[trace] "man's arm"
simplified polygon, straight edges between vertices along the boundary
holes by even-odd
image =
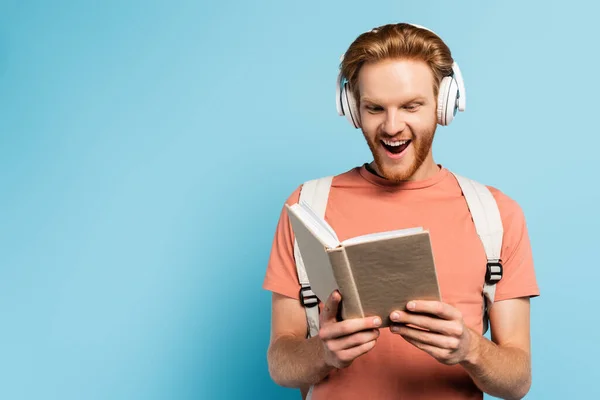
[[[270,375],[275,382],[281,386],[298,388],[307,387],[323,379],[333,368],[325,364],[322,348],[318,336],[306,339],[307,327],[305,312],[298,300],[275,293],[273,293],[272,302],[271,340],[267,355]]]
[[[379,318],[352,319],[340,322],[336,320],[337,311],[341,296],[338,292],[334,292],[328,299],[320,316],[320,326],[319,335],[306,339],[307,327],[305,312],[298,300],[287,297],[274,293],[272,303],[272,317],[271,340],[267,355],[270,375],[275,382],[281,386],[305,389],[319,382],[334,368],[344,368],[350,365],[359,356],[371,350],[374,346],[379,333],[377,327],[382,323]]]
[[[527,394],[531,385],[530,327],[530,303],[529,298],[522,298],[495,302],[490,311],[492,342],[472,331],[472,336],[476,338],[473,345],[474,349],[465,361],[461,363],[471,376],[478,387],[483,391],[494,396],[506,399],[521,399]]]
[[[530,388],[531,382],[530,341],[530,306],[528,297],[495,302],[490,311],[490,320],[492,332],[492,341],[465,326],[460,311],[447,304],[431,301],[417,301],[409,303],[408,311],[396,311],[391,314],[391,319],[399,324],[391,328],[391,332],[400,334],[410,343],[433,356],[440,362],[450,365],[459,364],[468,372],[480,390],[493,396],[505,399],[520,399],[526,395]],[[407,326],[407,323],[428,330],[426,331]]]

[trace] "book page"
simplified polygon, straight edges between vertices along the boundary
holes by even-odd
[[[373,233],[350,238],[342,242],[343,245],[353,245],[363,243],[389,239],[399,237],[412,235],[418,233],[423,232],[423,227],[416,227],[412,228],[390,231]]]
[[[301,203],[295,204],[290,207],[297,215],[301,219],[326,247],[331,248],[335,248],[339,246],[340,242],[335,232],[329,224],[324,219],[320,218],[312,208],[305,202],[299,202]]]
[[[323,241],[314,234],[314,228],[307,221],[311,219],[305,215],[303,219],[298,216],[303,214],[302,208],[296,204],[290,207],[286,205],[292,227],[310,285],[313,291],[322,302],[325,302],[332,291],[338,289],[338,286],[333,271],[333,267],[331,264],[330,253]]]

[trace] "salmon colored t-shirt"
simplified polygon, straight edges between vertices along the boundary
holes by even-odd
[[[334,177],[325,214],[325,218],[341,240],[364,234],[419,226],[429,230],[435,259],[442,300],[461,311],[466,325],[478,332],[482,332],[482,292],[486,269],[486,254],[477,234],[466,203],[455,177],[444,166],[430,179],[394,184],[372,173],[363,165]],[[483,395],[460,365],[448,366],[440,363],[432,357],[384,328],[374,348],[354,361],[349,367],[332,372],[314,388],[313,400],[332,399],[436,399],[482,399]],[[504,234],[501,254],[504,270],[503,278],[497,285],[495,301],[521,297],[531,297],[539,295],[525,219],[521,209],[516,202],[495,188],[489,187],[498,204],[503,224]],[[297,299],[300,289],[293,253],[293,234],[286,211],[282,209],[276,232],[263,286],[267,290]],[[291,205],[299,200],[300,186],[286,200]]]

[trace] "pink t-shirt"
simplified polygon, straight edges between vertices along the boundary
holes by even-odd
[[[364,165],[334,177],[325,216],[340,240],[369,233],[421,226],[430,232],[442,300],[461,311],[466,325],[478,332],[482,332],[482,292],[486,269],[486,255],[473,223],[471,215],[455,177],[443,166],[435,176],[425,180],[394,184],[368,171]],[[460,365],[446,366],[386,329],[382,329],[376,345],[371,351],[355,360],[348,368],[336,370],[314,387],[313,400],[336,399],[482,399],[483,395]],[[495,300],[500,301],[513,298],[539,296],[539,291],[535,275],[531,249],[524,215],[516,202],[495,188],[489,187],[500,209],[504,232],[501,256],[503,264],[503,278],[497,285]],[[300,287],[298,280],[293,253],[294,235],[286,212],[282,209],[276,231],[263,285],[264,289],[297,299]],[[286,201],[291,205],[299,200],[299,186]]]

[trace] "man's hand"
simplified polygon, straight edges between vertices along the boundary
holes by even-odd
[[[356,319],[350,319],[340,322],[337,321],[338,307],[341,299],[341,295],[338,291],[334,291],[329,297],[320,316],[320,324],[319,337],[322,343],[326,365],[339,369],[347,367],[358,357],[368,352],[375,346],[376,340],[379,336],[379,331],[378,327],[382,324],[380,317],[372,317]]]
[[[470,329],[465,326],[461,311],[445,303],[434,301],[412,301],[407,304],[408,312],[399,310],[391,313],[390,317],[394,324],[390,329],[392,333],[399,334],[410,343],[429,354],[443,364],[451,365],[467,361],[475,352],[474,348],[477,344],[477,339]]]

